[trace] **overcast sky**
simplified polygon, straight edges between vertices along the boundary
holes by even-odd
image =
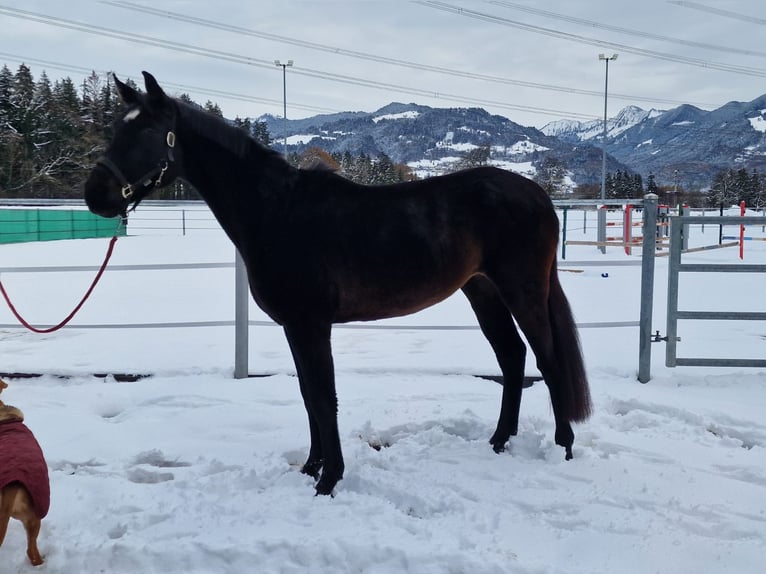
[[[228,118],[282,113],[283,75],[272,61],[293,59],[295,65],[287,70],[287,114],[290,119],[340,111],[373,111],[393,101],[410,102],[437,107],[481,107],[525,125],[539,127],[560,118],[589,119],[603,117],[605,62],[598,59],[599,53],[620,55],[609,66],[609,116],[628,104],[664,110],[687,102],[709,110],[733,100],[748,101],[766,93],[766,20],[762,0],[643,1],[569,0],[534,1],[396,0],[174,0],[168,1],[0,0],[0,61],[15,71],[22,61],[29,65],[36,79],[44,69],[52,80],[68,75],[79,84],[89,69],[139,81],[142,69],[152,72],[171,95],[186,92],[198,102],[214,100]],[[161,10],[153,15],[139,10]]]

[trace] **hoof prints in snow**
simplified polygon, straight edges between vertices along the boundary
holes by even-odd
[[[140,453],[133,459],[133,463],[137,467],[128,470],[127,477],[131,482],[142,484],[154,484],[171,481],[175,478],[173,473],[169,472],[160,472],[143,468],[139,465],[151,466],[157,468],[182,468],[191,466],[190,463],[174,460],[168,460],[160,450],[156,449]]]
[[[679,408],[642,402],[635,400],[613,400],[607,408],[607,412],[617,418],[610,423],[614,428],[624,431],[675,425],[679,427],[691,426],[702,428],[708,433],[720,439],[729,441],[734,445],[748,450],[766,445],[766,427],[756,422],[733,418],[727,415],[715,413],[703,415]]]

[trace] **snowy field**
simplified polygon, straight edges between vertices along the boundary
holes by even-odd
[[[47,456],[53,500],[39,540],[47,564],[35,569],[26,562],[23,528],[13,521],[0,554],[0,573],[176,573],[563,574],[634,573],[755,574],[764,572],[766,544],[766,372],[755,369],[664,368],[664,345],[653,344],[652,379],[646,386],[637,382],[638,328],[582,328],[581,334],[595,406],[594,417],[575,428],[574,460],[565,463],[563,450],[553,444],[554,425],[547,391],[541,382],[524,391],[519,432],[507,452],[496,456],[488,444],[499,411],[500,385],[471,375],[499,373],[488,345],[476,330],[416,330],[413,325],[473,326],[476,321],[460,295],[419,314],[386,322],[402,329],[336,329],[333,334],[339,401],[339,422],[347,470],[333,497],[314,497],[311,479],[297,472],[309,449],[308,425],[287,347],[279,328],[264,326],[250,329],[250,372],[269,376],[233,380],[233,327],[153,329],[77,329],[78,324],[233,320],[233,269],[108,272],[71,327],[45,336],[10,327],[0,329],[1,372],[43,373],[37,378],[11,379],[1,399],[22,409]],[[604,265],[560,274],[579,323],[638,319],[640,267],[609,266],[609,261],[639,260],[639,248],[631,258],[612,248],[604,257],[592,247],[569,247],[567,260],[602,260]],[[220,232],[207,230],[181,235],[134,234],[118,240],[112,265],[233,261],[233,248]],[[2,279],[20,311],[34,324],[55,324],[74,306],[91,281],[92,273],[4,273]],[[762,323],[686,322],[679,326],[681,356],[764,357],[766,329]],[[764,310],[762,276],[685,274],[681,281],[682,309]],[[100,265],[108,239],[95,239],[0,246],[0,266]],[[654,328],[664,333],[667,258],[657,259]],[[685,261],[738,262],[735,247],[685,256]],[[746,244],[745,263],[766,263],[766,241]],[[153,375],[130,384],[93,373],[136,373]],[[692,244],[715,243],[716,230],[693,231]],[[570,240],[589,236],[592,229],[579,230],[571,215]],[[0,309],[0,325],[15,322],[4,304]],[[534,358],[529,358],[527,372],[535,375]],[[250,319],[265,319],[253,306]]]

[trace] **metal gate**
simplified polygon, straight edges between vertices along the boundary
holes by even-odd
[[[766,265],[748,264],[715,264],[685,263],[681,261],[683,240],[682,231],[690,224],[719,224],[726,225],[763,224],[763,216],[694,216],[684,215],[671,217],[671,235],[668,276],[667,319],[666,341],[666,367],[685,366],[723,366],[746,367],[766,367],[766,359],[743,359],[696,357],[681,357],[677,356],[678,320],[766,320],[766,312],[705,311],[701,310],[679,310],[679,274],[683,272],[706,273],[766,273]]]

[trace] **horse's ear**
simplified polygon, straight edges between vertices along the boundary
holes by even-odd
[[[119,80],[114,73],[113,77],[118,94],[122,102],[127,105],[132,105],[138,103],[140,98],[139,93],[135,89]]]
[[[144,77],[146,92],[150,101],[158,103],[162,102],[166,97],[165,93],[159,85],[154,76],[144,70],[142,73]]]

